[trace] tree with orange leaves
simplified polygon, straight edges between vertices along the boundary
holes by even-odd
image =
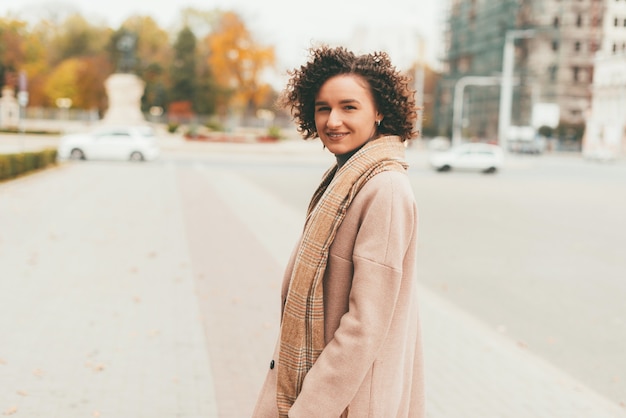
[[[208,58],[208,63],[217,84],[223,91],[233,91],[228,101],[227,105],[241,111],[252,111],[261,104],[265,102],[272,91],[269,85],[261,81],[262,72],[275,64],[275,56],[273,47],[260,46],[254,39],[242,20],[235,12],[228,11],[223,13],[212,31],[204,40],[205,44],[209,51]]]
[[[0,88],[6,83],[11,87],[15,87],[18,71],[21,70],[26,58],[26,45],[24,41],[24,37],[26,33],[26,23],[22,21],[5,19],[0,18]]]
[[[103,112],[105,95],[104,86],[104,81],[109,74],[107,62],[101,57],[81,57],[79,58],[69,58],[56,67],[47,79],[44,89],[45,93],[53,104],[56,99],[63,98],[70,98],[72,101],[72,106],[81,109],[97,109]]]

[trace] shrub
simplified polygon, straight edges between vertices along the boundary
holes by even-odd
[[[273,125],[269,127],[267,131],[267,136],[278,139],[281,139],[282,137],[281,128],[275,125]]]
[[[44,168],[52,164],[56,163],[57,155],[57,149],[43,149],[45,150],[34,152],[28,152],[12,154],[0,154],[0,180],[4,180],[13,178],[28,172]]]
[[[179,123],[175,122],[169,122],[167,126],[167,131],[170,133],[174,133],[176,132],[180,125]]]
[[[205,126],[212,131],[222,132],[224,131],[224,127],[219,121],[215,120],[211,120],[206,123]]]

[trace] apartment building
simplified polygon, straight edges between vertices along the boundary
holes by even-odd
[[[593,78],[594,55],[601,47],[605,2],[626,0],[451,0],[445,37],[444,75],[437,96],[437,120],[440,133],[450,135],[452,131],[454,88],[459,79],[468,76],[497,77],[502,74],[506,34],[511,31],[532,30],[532,36],[515,39],[513,67],[516,79],[511,109],[511,126],[533,126],[533,109],[535,105],[548,104],[557,105],[559,110],[558,125],[554,132],[563,139],[580,140],[591,99],[591,85]],[[496,141],[498,135],[500,84],[468,86],[463,97],[463,138],[476,137]]]
[[[583,153],[588,156],[599,158],[615,158],[626,154],[626,0],[607,0],[603,30],[603,39],[601,51],[597,54],[594,64],[594,79],[592,89],[592,101],[591,108],[587,122],[583,145]]]

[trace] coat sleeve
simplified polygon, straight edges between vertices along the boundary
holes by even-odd
[[[378,174],[364,186],[349,210],[356,206],[360,223],[356,237],[352,261],[354,267],[349,299],[349,311],[344,314],[334,335],[304,379],[302,390],[288,414],[292,418],[320,418],[339,417],[354,397],[375,360],[388,332],[398,297],[405,255],[415,234],[416,214],[415,200],[405,174],[391,172]]]

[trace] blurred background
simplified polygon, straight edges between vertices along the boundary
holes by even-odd
[[[172,132],[182,123],[226,130],[236,127],[276,125],[288,129],[290,119],[273,108],[274,99],[286,80],[287,71],[306,59],[308,47],[321,43],[340,44],[360,52],[386,50],[399,68],[411,74],[423,109],[420,127],[423,138],[444,137],[455,143],[464,140],[494,142],[516,153],[538,153],[553,150],[582,152],[588,158],[611,159],[624,155],[624,116],[619,110],[624,106],[623,56],[626,51],[626,30],[623,6],[620,1],[542,2],[529,0],[453,1],[419,4],[405,0],[391,1],[373,11],[349,1],[322,1],[296,7],[284,1],[250,2],[188,2],[185,6],[136,0],[99,5],[79,0],[62,2],[1,3],[2,45],[0,52],[0,78],[7,108],[10,92],[24,104],[24,125],[36,126],[35,119],[59,119],[91,122],[102,118],[108,106],[104,80],[115,71],[136,73],[145,84],[140,106],[148,121],[168,124]],[[9,129],[17,120],[6,116],[0,119],[0,128]]]
[[[343,44],[362,52],[388,48],[400,70],[411,70],[417,63],[435,65],[442,34],[438,25],[442,18],[442,5],[421,6],[405,0],[390,2],[374,12],[354,2],[322,1],[298,6],[279,0],[256,3],[243,1],[189,2],[180,6],[172,3],[135,0],[128,2],[120,1],[99,5],[86,1],[11,3],[3,2],[0,6],[2,21],[2,55],[0,67],[0,84],[17,92],[21,88],[29,94],[25,119],[57,119],[93,121],[103,117],[108,105],[103,81],[115,71],[131,72],[138,75],[146,84],[141,106],[149,121],[175,124],[192,123],[223,129],[268,124],[268,117],[277,117],[276,123],[283,127],[291,127],[285,115],[275,115],[274,100],[286,81],[287,71],[307,59],[309,47],[322,43]],[[130,40],[128,54],[121,53],[120,39]]]

